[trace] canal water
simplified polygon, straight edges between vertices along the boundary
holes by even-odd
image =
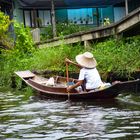
[[[123,93],[114,100],[102,101],[104,100],[99,101],[85,102],[87,101],[79,102],[53,100],[47,99],[43,100],[34,95],[30,90],[22,91],[16,91],[5,89],[0,89],[0,140],[113,140],[140,140],[140,93]]]

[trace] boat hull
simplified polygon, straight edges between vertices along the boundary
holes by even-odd
[[[37,91],[39,92],[37,93],[47,98],[60,99],[64,99],[68,100],[66,99],[77,100],[86,100],[103,99],[109,99],[114,98],[120,93],[118,89],[119,88],[117,84],[106,88],[104,89],[100,89],[100,90],[98,89],[92,90],[88,92],[87,91],[83,92],[79,92],[79,93],[76,91],[71,92],[73,93],[68,93],[65,87],[63,88],[48,87],[48,86],[41,85],[31,80],[29,80],[28,79],[27,84]]]
[[[128,81],[122,82],[117,82],[111,86],[100,89],[95,89],[88,92],[86,91],[79,92],[76,90],[75,89],[69,93],[67,92],[66,77],[58,77],[54,79],[55,81],[55,85],[51,86],[50,85],[46,85],[46,82],[48,79],[36,75],[29,71],[23,71],[19,72],[16,72],[16,73],[22,80],[26,82],[27,86],[28,85],[37,91],[38,91],[37,93],[42,96],[47,98],[58,99],[63,99],[68,100],[66,99],[75,100],[88,100],[103,99],[103,100],[107,99],[111,99],[117,97],[118,95],[119,94],[125,91],[126,91],[133,89],[136,93],[140,85],[140,79]],[[72,79],[72,78],[68,80],[74,81],[78,79]]]

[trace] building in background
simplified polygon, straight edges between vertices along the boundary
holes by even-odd
[[[68,22],[80,25],[86,25],[96,27],[94,26],[99,26],[104,24],[104,20],[105,18],[109,18],[111,24],[118,21],[122,19],[127,14],[126,11],[126,7],[128,12],[128,13],[140,6],[140,1],[138,0],[110,0],[106,1],[102,0],[99,1],[95,0],[61,0],[57,1],[53,0],[55,1],[55,10],[56,22]],[[11,17],[22,23],[26,26],[33,27],[31,28],[38,27],[45,27],[49,25],[51,25],[51,0],[7,0],[0,0],[0,3],[1,11],[3,11]],[[126,4],[127,1],[127,6]]]

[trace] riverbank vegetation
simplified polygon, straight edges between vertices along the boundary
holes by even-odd
[[[69,45],[65,45],[62,43],[60,47],[37,48],[33,42],[30,32],[30,28],[26,28],[21,24],[15,22],[14,25],[15,36],[14,47],[7,49],[0,48],[0,86],[7,85],[11,85],[11,79],[13,78],[15,70],[16,71],[26,70],[37,71],[44,71],[48,70],[55,71],[60,71],[64,73],[65,73],[65,63],[64,61],[66,57],[74,61],[75,61],[75,56],[80,53],[82,53],[86,51],[89,51],[93,53],[98,63],[97,67],[100,72],[101,73],[103,78],[106,80],[107,75],[112,72],[118,74],[118,75],[127,77],[132,78],[131,75],[135,71],[140,69],[140,36],[136,36],[132,37],[118,39],[112,38],[106,40],[102,42],[99,42],[93,43],[89,49],[85,49],[81,44],[73,45],[75,46]],[[74,72],[78,72],[79,70],[73,66],[71,64],[69,67],[69,71]],[[17,83],[19,82],[18,78],[16,79]]]

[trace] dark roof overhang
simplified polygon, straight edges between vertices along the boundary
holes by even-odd
[[[0,0],[0,4],[3,4],[12,5],[12,0],[7,0],[9,1],[5,0]]]
[[[104,7],[117,4],[125,2],[125,0],[54,0],[55,8],[57,9],[62,8],[60,9],[65,8],[76,8],[91,7]],[[27,9],[51,9],[51,0],[18,0],[19,4],[20,4],[20,8]]]

